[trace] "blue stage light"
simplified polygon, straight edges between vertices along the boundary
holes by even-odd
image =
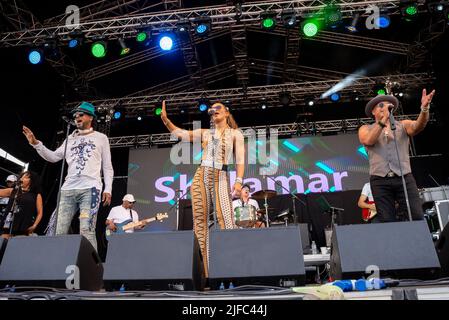
[[[338,93],[333,93],[330,97],[331,101],[336,102],[340,100],[340,94]]]
[[[114,119],[118,120],[119,119],[120,119],[122,115],[120,111],[115,111],[114,114]]]
[[[390,23],[390,19],[389,17],[385,15],[381,15],[378,20],[378,23],[377,23],[380,28],[385,28],[389,27]]]
[[[201,103],[199,106],[199,108],[201,112],[205,112],[208,108],[208,105],[205,103]]]
[[[68,44],[69,48],[74,48],[78,46],[79,42],[77,39],[71,39]]]
[[[171,50],[173,47],[173,39],[171,36],[167,35],[163,36],[162,36],[159,41],[159,45],[162,50],[167,51]]]
[[[28,58],[30,63],[35,65],[40,63],[42,60],[42,55],[39,51],[35,50],[32,50],[29,54]]]
[[[200,24],[195,28],[197,29],[195,29],[198,34],[203,34],[208,30],[208,26],[204,24]]]

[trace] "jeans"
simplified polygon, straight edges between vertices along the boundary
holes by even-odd
[[[390,222],[397,221],[396,212],[406,218],[404,219],[409,221],[405,196],[403,189],[402,180],[400,176],[388,177],[370,176],[370,183],[373,196],[377,212],[377,215],[372,220],[372,222]],[[404,179],[408,193],[412,219],[415,220],[423,220],[423,212],[421,198],[420,200],[418,189],[412,173],[404,175]]]
[[[97,214],[100,202],[100,190],[93,188],[88,189],[62,190],[60,199],[59,212],[57,216],[56,235],[63,235],[68,233],[72,219],[79,208],[80,214],[79,218],[80,224],[80,234],[84,236],[88,239],[95,249],[97,249],[96,233],[95,233]]]

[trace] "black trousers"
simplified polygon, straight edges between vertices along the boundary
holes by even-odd
[[[388,177],[370,176],[370,184],[377,212],[377,215],[373,218],[372,222],[392,222],[400,220],[409,220],[408,215],[405,195],[403,189],[402,180],[400,176]],[[415,220],[422,220],[423,216],[422,201],[421,201],[415,179],[411,173],[404,176],[408,193],[412,219]]]

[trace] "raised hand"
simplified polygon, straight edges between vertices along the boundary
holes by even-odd
[[[27,139],[30,144],[34,145],[38,144],[38,140],[35,137],[33,133],[30,129],[25,126],[23,126],[23,133]]]
[[[161,115],[160,115],[163,122],[166,122],[167,118],[166,106],[166,102],[164,99],[162,102],[162,108]]]
[[[435,93],[435,90],[434,90],[429,94],[427,96],[427,92],[425,88],[424,88],[422,92],[421,105],[421,107],[426,108],[428,108],[429,107]]]

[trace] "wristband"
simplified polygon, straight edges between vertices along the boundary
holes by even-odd
[[[385,128],[387,126],[379,120],[377,123],[381,128]]]

